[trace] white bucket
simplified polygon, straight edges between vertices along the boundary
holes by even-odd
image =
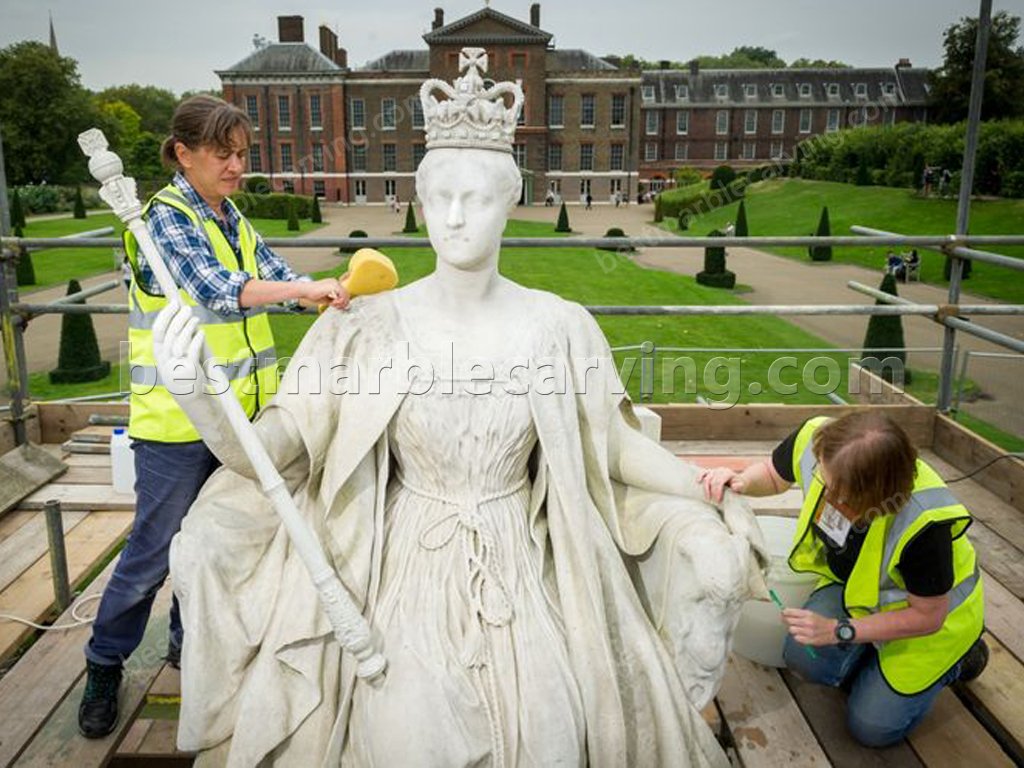
[[[797,527],[797,518],[773,516],[759,516],[757,520],[763,532],[771,559],[767,581],[769,589],[773,589],[786,607],[802,607],[812,592],[818,579],[815,574],[795,573],[787,563]],[[779,609],[772,601],[750,600],[744,604],[734,638],[733,650],[743,657],[766,666],[783,667],[783,647],[787,632]]]

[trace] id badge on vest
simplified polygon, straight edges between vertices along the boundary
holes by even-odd
[[[852,527],[851,521],[837,509],[826,501],[823,492],[819,497],[814,510],[813,517],[814,523],[825,536],[838,547],[845,546]]]

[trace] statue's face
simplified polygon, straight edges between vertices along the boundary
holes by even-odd
[[[423,161],[418,176],[420,183],[418,190],[431,243],[439,260],[459,269],[474,270],[495,266],[502,233],[506,224],[510,205],[509,156],[491,150],[442,148],[429,151]]]

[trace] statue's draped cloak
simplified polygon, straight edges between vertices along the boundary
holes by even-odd
[[[708,505],[680,497],[675,505],[630,503],[646,496],[616,485],[609,470],[609,432],[614,418],[638,427],[613,367],[607,342],[593,318],[580,307],[545,293],[524,290],[522,313],[542,326],[532,361],[560,362],[567,373],[564,390],[531,380],[528,397],[538,439],[529,512],[529,535],[543,562],[544,579],[562,613],[569,656],[585,713],[587,761],[593,766],[728,766],[724,753],[687,697],[671,658],[648,617],[627,566],[632,556],[649,554],[669,516]],[[204,751],[209,763],[294,765],[341,764],[353,688],[357,684],[352,656],[340,652],[309,576],[256,482],[243,476],[245,460],[207,439],[225,463],[203,489],[172,547],[172,574],[186,623],[179,747]],[[402,363],[397,359],[391,375],[375,376],[381,357],[392,355],[400,336],[395,293],[356,301],[349,312],[328,311],[311,328],[288,368],[276,398],[256,422],[257,430],[289,485],[304,516],[316,530],[349,593],[372,623],[381,570],[385,499],[391,468],[387,426],[402,402]],[[350,376],[347,394],[338,394],[340,375],[359,367],[358,393]],[[604,362],[588,371],[588,360]]]

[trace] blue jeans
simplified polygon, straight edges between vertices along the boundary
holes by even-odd
[[[167,577],[170,543],[200,490],[219,463],[202,441],[176,444],[137,440],[133,444],[136,475],[136,511],[132,530],[111,578],[104,591],[85,653],[87,660],[104,665],[120,665],[133,653],[142,640],[155,596]],[[177,599],[173,597],[170,618],[170,643],[180,648],[183,632]]]
[[[960,663],[956,664],[937,682],[923,692],[913,695],[902,695],[894,691],[883,678],[876,650],[872,644],[855,644],[846,649],[834,645],[814,648],[818,658],[812,658],[803,647],[787,636],[784,649],[784,657],[787,667],[806,680],[832,687],[843,687],[849,690],[847,721],[850,732],[859,743],[871,747],[886,747],[901,741],[925,716],[942,688],[955,681],[959,675]],[[814,591],[804,607],[821,615],[834,618],[845,617],[842,585],[833,584]]]

